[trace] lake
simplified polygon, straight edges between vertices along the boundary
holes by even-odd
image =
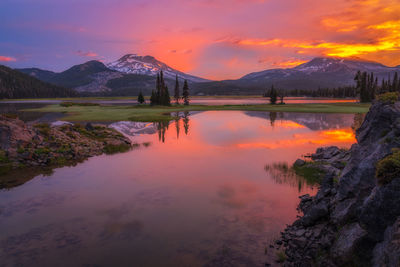
[[[45,175],[39,175],[20,186],[0,191],[0,266],[263,266],[269,259],[264,251],[286,226],[296,220],[299,195],[316,193],[317,186],[309,183],[288,170],[296,159],[313,152],[317,147],[334,145],[348,149],[355,141],[354,130],[361,120],[359,115],[345,114],[315,114],[224,111],[181,113],[179,119],[167,123],[141,124],[138,131],[138,124],[130,122],[116,123],[112,125],[127,134],[136,144],[134,149],[123,154],[97,156],[75,166],[59,168]]]

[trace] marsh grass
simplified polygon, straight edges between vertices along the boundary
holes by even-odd
[[[218,105],[214,106],[210,105],[194,105],[186,106],[182,105],[162,106],[144,106],[140,105],[128,106],[113,106],[109,105],[89,106],[77,106],[63,107],[58,104],[54,105],[50,105],[35,109],[28,109],[23,111],[44,112],[52,112],[63,113],[66,115],[65,120],[74,121],[90,121],[94,122],[109,121],[121,121],[126,120],[146,122],[153,122],[168,121],[175,118],[170,113],[189,111],[216,111],[220,110],[229,111],[259,111],[282,112],[317,113],[366,113],[369,108],[369,104],[350,103],[331,103],[329,104],[296,104],[274,105],[264,104],[266,105]]]

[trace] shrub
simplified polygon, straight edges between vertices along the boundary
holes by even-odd
[[[130,151],[131,146],[127,144],[120,144],[116,145],[112,144],[106,144],[103,149],[106,154],[114,154],[128,151],[129,149]]]
[[[394,178],[399,177],[400,177],[400,149],[392,149],[392,154],[387,156],[378,162],[376,166],[376,177],[378,180],[379,184],[383,185],[391,182]]]
[[[388,93],[381,94],[377,96],[378,101],[386,103],[392,103],[392,104],[399,100],[399,94],[396,92],[386,92]]]
[[[39,133],[43,135],[44,136],[49,136],[50,134],[50,125],[47,123],[37,123],[39,124],[35,124],[34,127],[38,129]]]
[[[5,117],[11,119],[17,119],[18,117],[18,115],[16,114],[11,113],[7,113],[5,114],[1,114]]]
[[[287,258],[285,252],[283,251],[279,251],[276,253],[277,259],[278,257],[277,261],[280,263],[281,263],[285,262]]]

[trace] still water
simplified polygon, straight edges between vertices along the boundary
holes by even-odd
[[[314,151],[317,147],[329,145],[348,147],[355,142],[353,131],[361,119],[359,115],[275,113],[261,112],[212,111],[208,112],[180,114],[182,119],[162,124],[145,124],[140,131],[134,123],[118,123],[114,125],[130,135],[136,145],[135,149],[126,153],[94,157],[76,166],[56,169],[52,174],[40,175],[20,186],[0,191],[0,266],[263,266],[266,260],[265,249],[287,225],[295,220],[299,194],[316,193],[316,187],[292,173],[282,171],[282,166],[291,165],[297,158]]]

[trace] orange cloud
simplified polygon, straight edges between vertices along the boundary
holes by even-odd
[[[272,66],[282,68],[291,68],[302,64],[308,62],[307,60],[301,60],[293,59],[291,60],[279,62],[274,62],[272,65]]]
[[[90,51],[86,52],[79,50],[74,53],[78,55],[78,56],[85,57],[97,57],[98,55],[97,53]]]
[[[0,56],[0,62],[11,62],[16,61],[16,59],[12,57],[2,56]]]

